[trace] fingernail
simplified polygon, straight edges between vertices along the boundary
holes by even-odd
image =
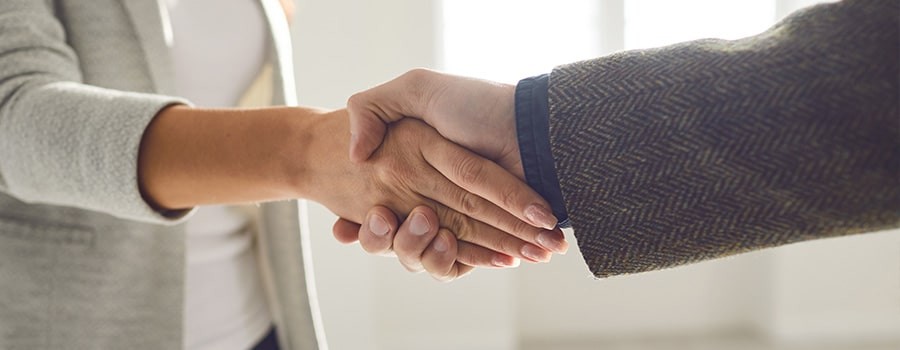
[[[523,256],[535,262],[550,262],[550,253],[542,249],[532,245],[526,245],[522,248],[521,252]]]
[[[415,235],[421,236],[427,233],[430,229],[430,225],[427,219],[423,214],[419,213],[415,213],[410,220],[410,232]]]
[[[442,253],[447,251],[449,247],[447,241],[446,237],[439,235],[435,240],[433,244],[433,247],[435,251]]]
[[[562,254],[566,254],[568,250],[568,244],[565,240],[564,236],[559,235],[557,232],[549,231],[546,231],[539,233],[536,239],[539,244],[545,248],[552,251]]]
[[[520,266],[520,260],[516,258],[503,255],[494,255],[492,259],[492,264],[497,267],[506,268],[512,268]]]
[[[546,208],[541,205],[533,204],[526,208],[525,213],[526,218],[531,221],[533,225],[544,228],[548,230],[553,230],[557,223],[557,218],[555,218],[549,209]]]
[[[368,222],[369,230],[373,233],[378,236],[384,236],[388,233],[390,229],[385,219],[378,215],[372,215],[370,217]]]

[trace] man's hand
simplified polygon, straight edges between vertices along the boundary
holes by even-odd
[[[320,202],[340,216],[354,222],[369,223],[374,219],[382,226],[397,218],[364,216],[368,209],[380,205],[404,216],[413,212],[407,219],[411,232],[419,236],[438,235],[449,240],[455,233],[458,250],[457,262],[471,266],[510,266],[515,264],[513,257],[535,262],[550,260],[550,252],[536,245],[543,233],[553,232],[531,226],[509,213],[525,211],[527,207],[549,205],[524,183],[494,163],[478,156],[441,137],[435,130],[418,121],[409,120],[394,123],[383,144],[366,163],[352,163],[346,157],[348,121],[345,111],[336,111],[323,116],[308,132],[319,137],[308,138],[315,141],[304,147],[305,156],[300,157],[297,173],[299,196]],[[421,203],[428,207],[428,212],[412,210]],[[420,249],[417,243],[409,246],[410,251]]]

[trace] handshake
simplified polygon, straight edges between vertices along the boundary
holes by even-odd
[[[447,281],[461,277],[476,267],[508,268],[518,266],[520,258],[530,262],[548,262],[553,253],[566,253],[568,246],[547,201],[526,184],[516,131],[515,86],[443,74],[423,69],[416,69],[382,85],[357,94],[349,99],[347,110],[332,111],[321,127],[334,126],[332,143],[313,153],[323,155],[318,166],[327,172],[309,178],[320,182],[310,187],[320,189],[309,196],[342,217],[334,226],[334,236],[342,243],[358,242],[370,254],[395,255],[406,269],[413,272],[427,271],[436,279]],[[349,141],[350,163],[338,160],[347,157],[333,153],[338,150],[346,150]],[[349,140],[340,134],[349,119]]]
[[[374,254],[395,254],[409,271],[427,271],[440,280],[453,280],[478,267],[504,268],[517,266],[521,259],[531,262],[548,262],[554,253],[565,253],[568,247],[549,203],[525,182],[526,178],[516,133],[515,87],[418,69],[349,99],[349,108],[332,111],[301,107],[281,107],[254,109],[206,109],[174,105],[160,112],[144,133],[139,160],[139,182],[145,200],[165,215],[177,217],[197,205],[242,203],[302,198],[319,202],[342,218],[334,227],[335,238],[344,243],[359,241],[365,250]]]
[[[252,202],[304,198],[320,202],[342,218],[334,225],[334,236],[343,243],[358,242],[370,254],[393,254],[410,271],[426,271],[439,280],[453,280],[478,267],[514,267],[521,261],[544,262],[570,248],[558,226],[572,224],[585,262],[595,276],[602,277],[656,270],[805,240],[876,231],[900,226],[900,191],[897,168],[900,151],[898,121],[897,36],[896,4],[846,1],[803,11],[761,35],[736,41],[697,41],[654,50],[632,51],[556,67],[551,74],[525,79],[513,86],[418,69],[348,99],[348,109],[329,112],[307,108],[206,110],[177,106],[161,111],[143,134],[138,169],[141,192],[147,202],[173,217],[186,212],[177,210],[203,204]],[[853,16],[872,13],[862,21]]]

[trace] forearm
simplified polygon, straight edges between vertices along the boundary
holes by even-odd
[[[630,52],[556,68],[550,78],[550,139],[563,195],[581,250],[596,276],[640,272],[816,238],[872,231],[900,224],[900,201],[898,103],[897,3],[857,1],[826,5],[794,16],[761,36],[735,41],[703,41],[638,52]]]
[[[315,136],[311,129],[321,111],[300,108],[230,109],[197,109],[184,106],[173,106],[160,112],[144,133],[139,158],[139,182],[146,199],[161,209],[177,209],[206,204],[239,203],[267,201],[294,198],[300,195],[296,185],[303,174],[297,170],[305,156],[305,151]]]

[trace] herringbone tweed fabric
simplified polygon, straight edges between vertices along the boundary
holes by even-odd
[[[563,195],[582,252],[592,272],[599,277],[653,270],[811,239],[869,232],[900,225],[900,96],[898,84],[900,0],[859,0],[818,6],[796,13],[762,34],[737,41],[703,40],[657,49],[627,52],[555,68],[550,77],[550,137]]]

